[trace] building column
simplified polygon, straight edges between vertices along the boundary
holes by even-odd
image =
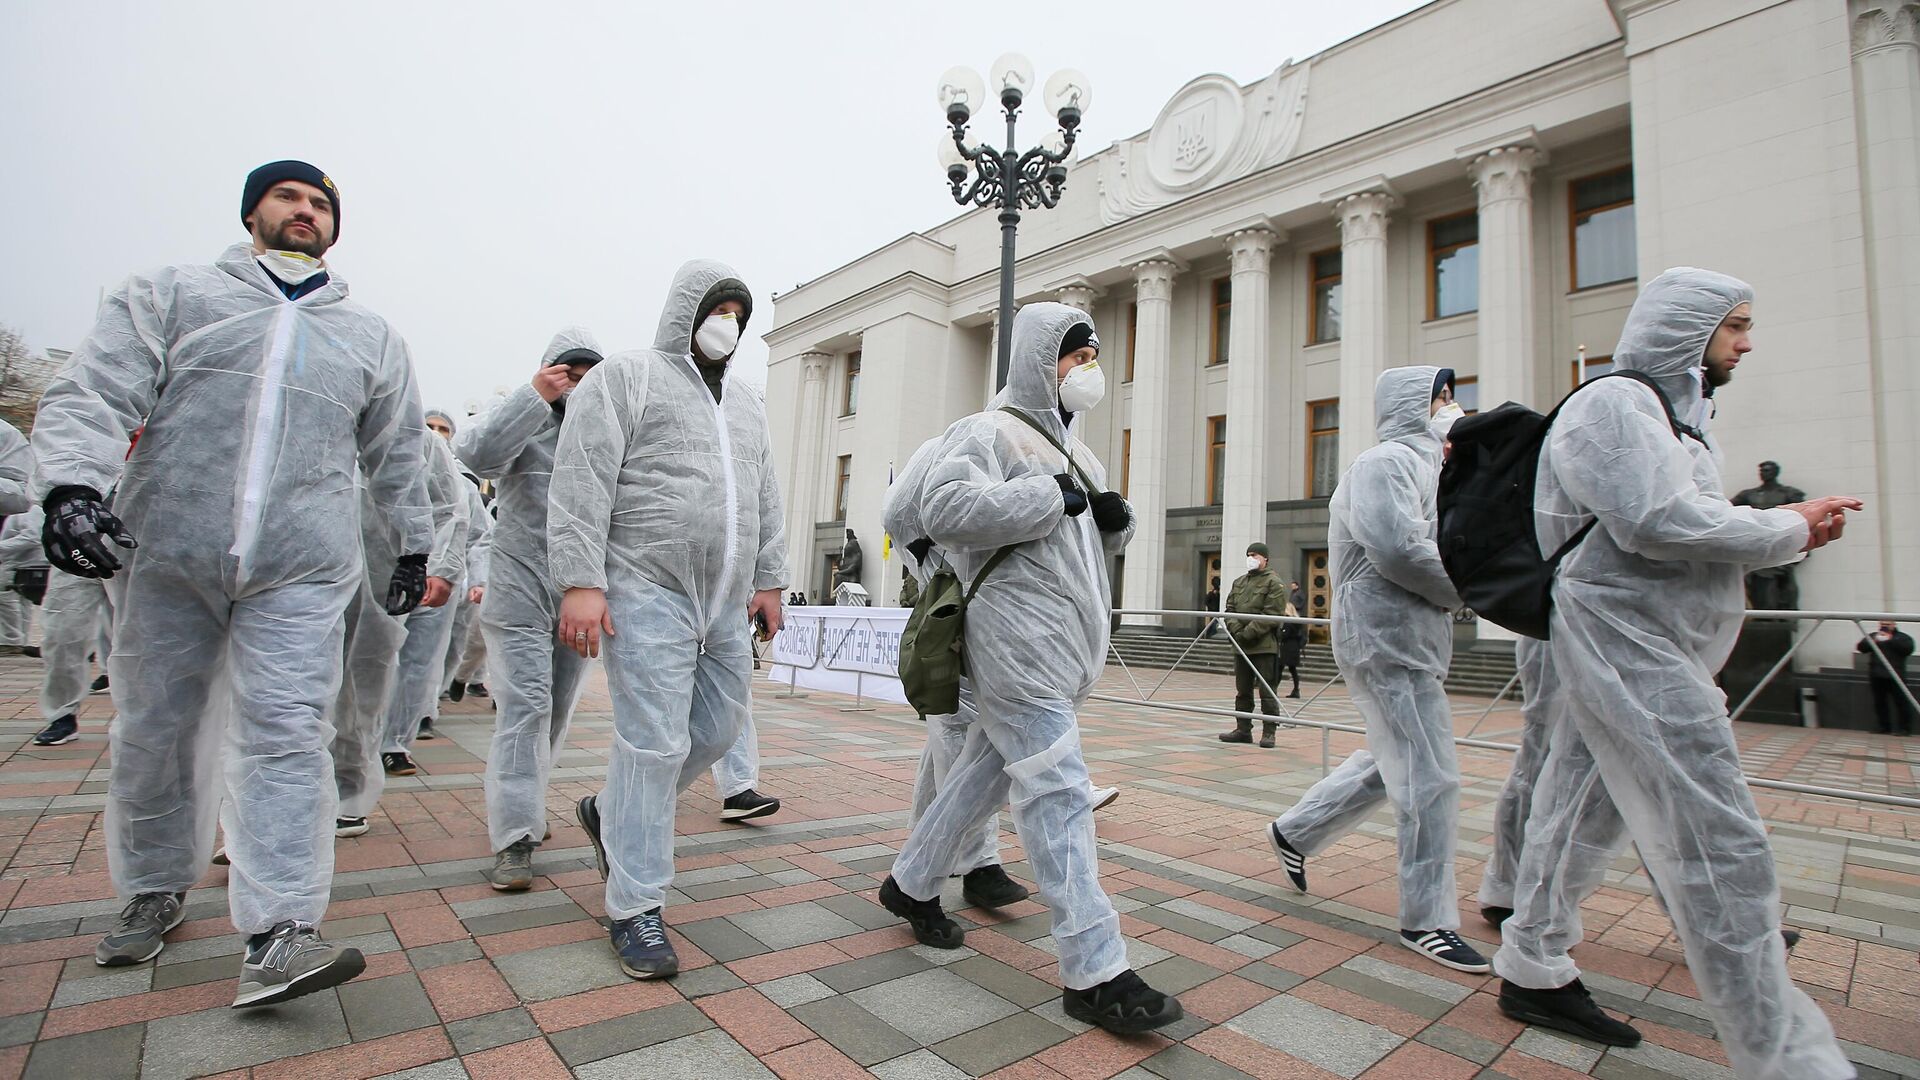
[[[1879,498],[1874,505],[1882,545],[1879,604],[1889,611],[1914,602],[1920,584],[1920,439],[1911,422],[1920,404],[1920,374],[1914,359],[1920,356],[1920,4],[1905,0],[1850,0],[1856,129],[1860,140],[1862,201],[1867,262],[1867,304],[1877,433]]]
[[[1229,387],[1227,411],[1226,459],[1223,492],[1222,556],[1228,566],[1251,542],[1267,540],[1267,468],[1269,444],[1269,405],[1272,359],[1269,355],[1269,263],[1278,236],[1266,226],[1234,230],[1225,238],[1232,267],[1228,362]]]
[[[1055,291],[1058,301],[1092,316],[1095,302],[1103,293],[1102,289],[1081,277],[1069,284],[1060,287]]]
[[[1505,146],[1477,155],[1468,166],[1478,193],[1479,258],[1478,363],[1479,403],[1484,410],[1510,400],[1534,408],[1540,407],[1534,357],[1535,276],[1534,271],[1531,184],[1534,169],[1545,162],[1544,154],[1529,146]]]
[[[1125,554],[1121,607],[1140,609],[1162,608],[1166,550],[1168,422],[1171,381],[1171,337],[1170,310],[1174,279],[1182,267],[1170,258],[1151,258],[1134,265],[1137,307],[1128,496],[1138,525]],[[1125,616],[1125,624],[1158,627],[1163,620],[1154,616]]]
[[[988,327],[988,339],[986,368],[984,382],[984,393],[981,406],[982,410],[989,408],[999,389],[997,385],[997,355],[999,336],[1000,314],[997,307],[992,310]]]
[[[829,377],[833,356],[819,352],[807,352],[797,358],[802,366],[802,384],[795,424],[795,452],[788,484],[787,539],[794,589],[806,588],[812,567],[813,525],[821,519],[819,481],[826,473],[830,463],[823,460]]]
[[[1340,467],[1343,475],[1356,456],[1376,443],[1372,396],[1378,379],[1388,366],[1386,237],[1389,213],[1398,203],[1390,192],[1372,190],[1345,196],[1335,204],[1334,211],[1342,236],[1342,336],[1340,358]]]

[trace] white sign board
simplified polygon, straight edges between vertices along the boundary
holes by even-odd
[[[790,607],[785,610],[783,625],[762,658],[771,662],[767,679],[777,683],[905,704],[906,699],[897,674],[900,642],[911,608]]]

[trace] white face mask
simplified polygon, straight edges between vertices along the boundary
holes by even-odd
[[[1058,394],[1061,407],[1070,413],[1081,413],[1091,410],[1103,399],[1105,388],[1104,375],[1097,362],[1093,361],[1071,369],[1059,385]]]
[[[1464,409],[1456,403],[1449,402],[1436,412],[1430,420],[1430,430],[1436,438],[1444,443],[1447,439],[1454,424],[1465,415]]]
[[[296,285],[317,274],[324,272],[325,268],[321,261],[303,253],[279,250],[270,250],[256,256],[272,275],[282,282],[291,285]]]
[[[741,334],[737,317],[731,313],[723,314],[710,314],[695,333],[694,342],[703,356],[710,360],[722,360],[730,356],[737,346]]]
[[[1257,556],[1250,556],[1246,559],[1248,572],[1256,572],[1265,568],[1265,561]]]

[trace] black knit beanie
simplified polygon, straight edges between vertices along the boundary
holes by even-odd
[[[1099,342],[1092,324],[1085,322],[1077,322],[1068,329],[1062,340],[1057,358],[1062,358],[1081,348],[1090,347],[1099,350]]]
[[[744,332],[752,311],[752,297],[744,283],[735,278],[725,278],[717,282],[707,290],[696,311],[691,329],[696,332],[712,311],[723,303],[730,300],[739,302],[743,308],[738,320],[740,328]]]
[[[328,246],[338,241],[341,227],[342,215],[340,195],[333,181],[318,168],[306,162],[290,159],[268,163],[257,168],[248,175],[244,186],[240,214],[243,224],[274,184],[289,180],[302,182],[324,190],[333,202],[333,234]]]

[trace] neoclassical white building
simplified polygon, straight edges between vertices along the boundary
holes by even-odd
[[[1099,328],[1110,390],[1082,431],[1144,523],[1116,572],[1126,608],[1195,608],[1223,552],[1229,582],[1249,541],[1267,540],[1280,567],[1313,588],[1325,547],[1326,501],[1343,466],[1372,442],[1371,387],[1385,367],[1428,363],[1456,369],[1467,407],[1513,399],[1543,409],[1606,365],[1639,282],[1674,264],[1711,266],[1757,287],[1755,352],[1718,400],[1729,490],[1751,485],[1761,459],[1780,461],[1784,481],[1813,493],[1858,494],[1869,506],[1842,544],[1809,560],[1800,573],[1803,607],[1920,610],[1920,50],[1911,0],[1439,0],[1249,84],[1203,74],[1173,96],[1149,130],[1078,159],[1058,209],[1027,213],[1019,231],[1018,299],[1061,299],[1091,312]],[[985,403],[992,388],[1000,238],[993,210],[975,210],[881,248],[778,296],[769,368],[770,411],[797,566],[795,587],[823,596],[846,528],[864,543],[868,590],[886,599],[898,593],[898,561],[883,568],[879,519],[889,477],[921,442]]]

